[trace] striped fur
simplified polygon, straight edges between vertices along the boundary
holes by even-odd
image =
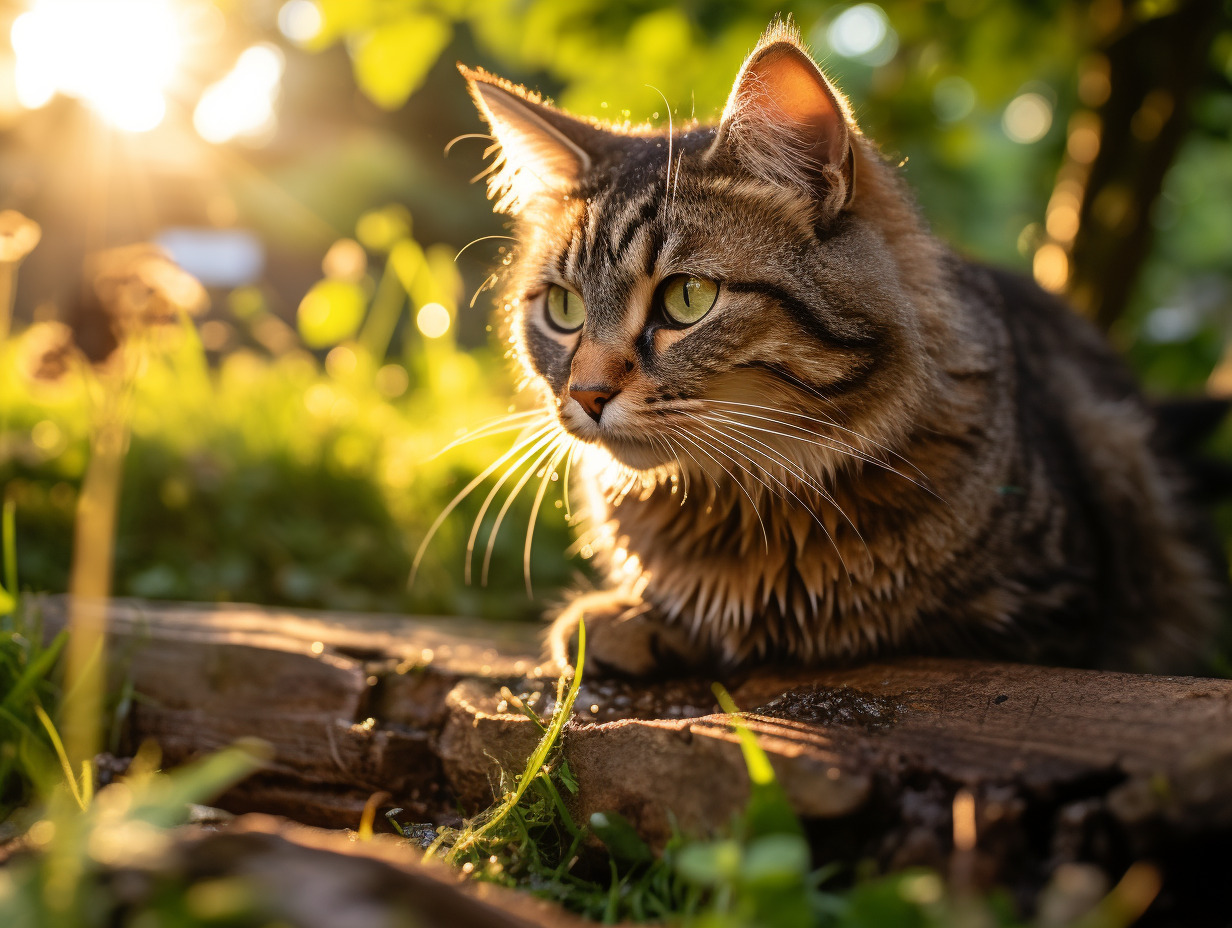
[[[506,320],[517,361],[568,438],[609,591],[580,598],[558,618],[553,635],[561,658],[578,617],[585,614],[598,659],[613,671],[650,674],[673,662],[733,666],[773,660],[802,663],[852,659],[893,651],[958,652],[1106,667],[1173,670],[1189,666],[1215,626],[1217,589],[1211,560],[1196,542],[1178,478],[1152,447],[1153,424],[1129,377],[1092,330],[1034,284],[959,260],[928,233],[900,179],[853,123],[848,105],[819,72],[790,28],[776,24],[749,57],[719,125],[625,131],[571,117],[489,74],[463,70],[501,149],[489,190],[515,225],[520,247],[507,277]],[[691,327],[672,326],[655,300],[663,281],[677,273],[720,282],[719,301]],[[587,315],[580,332],[564,335],[545,322],[544,293],[555,284],[584,297]],[[595,422],[570,395],[583,369],[617,390]]]

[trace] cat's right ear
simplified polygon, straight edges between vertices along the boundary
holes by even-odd
[[[855,188],[855,162],[852,144],[853,131],[846,103],[810,57],[793,25],[775,22],[746,61],[738,75],[725,108],[710,154],[729,153],[749,172],[779,186],[804,187],[821,200],[824,212],[837,212],[850,204]]]
[[[590,168],[599,142],[600,130],[549,106],[525,89],[479,69],[471,69],[459,64],[477,108],[490,127],[499,151],[494,169],[489,175],[488,191],[498,211],[516,215],[528,203],[545,195],[558,197],[575,188],[581,178]]]

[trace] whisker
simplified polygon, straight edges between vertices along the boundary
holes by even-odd
[[[674,202],[679,180],[684,153],[682,150],[677,157],[677,161],[668,210],[668,214],[669,222],[674,210]]]
[[[673,132],[673,125],[671,107],[664,93],[656,87],[646,84],[645,86],[659,94],[665,105],[669,122],[669,129],[667,137],[667,148],[666,171],[664,185],[664,207],[663,214],[665,222],[668,217],[668,193],[671,183]]]
[[[546,447],[519,479],[507,497],[498,514],[488,538],[481,575],[481,585],[486,586],[489,574],[491,561],[497,537],[501,526],[514,501],[544,460],[554,449],[554,442]],[[554,438],[558,439],[562,433],[558,433]]]
[[[847,456],[881,468],[923,489],[927,489],[913,479],[887,463],[845,442],[828,436],[806,430],[799,426],[770,418],[736,411],[722,411],[722,415],[738,416],[767,422],[804,432],[804,436],[768,428],[760,427],[730,419],[723,419],[730,424],[737,425],[741,428],[779,436],[809,444],[818,444],[825,449],[838,451]],[[829,444],[819,444],[825,441]]]
[[[561,459],[571,448],[567,446],[558,446],[556,452],[549,460],[545,468],[538,491],[535,497],[529,518],[523,555],[523,565],[524,577],[528,598],[533,598],[533,593],[530,570],[533,536],[538,516],[551,476],[555,473]]]
[[[695,434],[691,436],[685,429],[668,426],[673,433],[692,444],[721,468],[728,477],[745,495],[759,523],[766,551],[769,552],[768,534],[759,509],[742,482],[735,477],[719,459],[707,451],[706,446],[721,454],[720,450],[702,437]],[[754,473],[748,472],[750,477],[756,481],[759,480]],[[738,462],[732,461],[736,466],[740,467]]]
[[[528,428],[531,423],[527,424],[524,420],[537,416],[545,416],[544,410],[529,410],[503,416],[477,426],[450,442],[427,459],[423,463],[432,462],[454,448],[483,438],[520,428]],[[550,420],[544,418],[545,424]]]
[[[498,282],[498,276],[494,273],[488,276],[480,285],[476,290],[468,304],[469,308],[473,309],[480,294]]]
[[[767,450],[758,451],[745,443],[742,439],[723,430],[719,430],[721,434],[727,435],[730,439],[778,464],[787,473],[820,495],[822,499],[836,510],[848,524],[863,546],[870,563],[874,560],[869,549],[858,528],[842,508],[832,494],[819,484],[814,482],[797,463],[778,454],[773,447],[747,434],[743,437]],[[742,428],[746,428],[741,424],[727,419],[706,417],[710,421],[717,421]]]
[[[682,493],[680,505],[683,506],[688,497],[689,489],[689,480],[688,471],[684,466],[675,448],[667,436],[651,436],[652,443],[658,446],[659,441],[675,459],[677,464],[677,472],[675,476],[682,484]]]
[[[726,414],[761,420],[802,432],[803,436],[768,430],[783,437],[810,442],[829,442],[825,447],[844,452],[853,457],[879,467],[907,481],[941,499],[930,487],[916,480],[887,462],[841,439],[809,430],[803,426],[777,419],[733,409],[725,410]],[[872,445],[901,461],[917,473],[926,482],[929,478],[920,468],[902,455],[866,436],[826,419],[821,419],[805,414],[758,405],[729,401],[706,399],[701,402],[718,405],[748,407],[800,418],[821,426],[838,429]]]
[[[763,466],[762,471],[807,511],[810,516],[822,530],[837,555],[850,585],[852,582],[850,572],[840,551],[837,544],[824,524],[810,506],[806,503],[784,483]],[[722,438],[736,443],[752,451],[756,451],[737,437],[717,427],[710,425],[699,418],[698,421],[702,421],[703,427],[709,428]],[[736,452],[746,458],[754,466],[755,462],[751,456],[742,452]]]
[[[470,586],[472,573],[472,555],[483,520],[493,501],[509,478],[522,467],[525,462],[545,445],[557,437],[549,433],[538,440],[520,458],[507,468],[486,496],[474,521],[468,539],[464,572],[464,582]]]
[[[493,234],[476,238],[469,242],[460,249],[455,256],[454,260],[455,264],[461,254],[473,245],[486,240],[500,239],[516,241],[516,237],[500,234]]]
[[[443,151],[443,156],[448,156],[453,146],[460,141],[470,139],[483,139],[494,142],[495,140],[493,136],[487,134],[477,133],[466,133],[455,137],[446,144]]]
[[[828,418],[820,418],[804,413],[767,406],[726,400],[707,399],[703,402],[739,407],[749,408],[791,416],[843,432],[869,444],[899,460],[917,472],[926,481],[928,477],[912,462],[899,453],[872,438],[857,431],[841,425]]]
[[[430,542],[446,519],[467,496],[506,461],[529,443],[535,441],[551,427],[553,423],[547,423],[523,441],[517,442],[474,478],[453,498],[436,518],[418,549],[413,560],[411,572],[408,579],[407,588],[413,587],[421,562]]]
[[[564,511],[567,524],[572,525],[573,519],[570,500],[570,487],[571,471],[578,451],[581,446],[579,442],[571,442],[568,456],[565,461],[565,468],[563,478],[563,493]]]

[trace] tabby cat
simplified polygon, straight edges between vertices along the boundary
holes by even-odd
[[[543,396],[552,426],[535,434],[555,465],[568,450],[594,526],[592,544],[611,588],[577,597],[557,618],[551,636],[557,658],[567,660],[579,616],[585,616],[590,656],[607,672],[650,675],[674,667],[730,668],[771,661],[807,664],[895,652],[930,652],[1144,670],[1186,668],[1215,628],[1217,589],[1212,561],[1195,539],[1176,470],[1154,446],[1152,417],[1127,372],[1092,328],[1027,280],[962,260],[930,235],[899,175],[855,124],[846,101],[815,65],[791,25],[774,24],[744,63],[717,126],[630,130],[570,116],[497,76],[461,68],[500,153],[488,177],[495,208],[513,217],[518,243],[508,276],[507,318],[517,360]]]

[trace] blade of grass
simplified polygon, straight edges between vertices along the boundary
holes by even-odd
[[[585,621],[579,621],[578,634],[578,651],[573,678],[565,692],[566,675],[562,675],[558,684],[558,694],[556,710],[546,733],[529,759],[514,791],[508,795],[487,820],[476,828],[465,830],[446,857],[451,863],[462,851],[471,847],[503,821],[518,804],[543,767],[550,752],[555,745],[570,715],[581,682],[585,657]]]
[[[47,648],[42,651],[27,667],[0,704],[0,709],[11,710],[25,693],[46,677],[63,649],[67,638],[67,631],[61,631]]]
[[[12,612],[15,608],[18,591],[17,582],[15,511],[16,505],[15,500],[8,499],[4,502],[2,519],[0,519],[0,544],[3,548],[4,590],[7,594],[6,598],[0,599],[0,613]]]
[[[34,711],[47,732],[60,763],[66,783],[74,799],[82,812],[86,811],[86,803],[79,788],[70,762],[59,734],[54,724],[41,705],[35,704]]]

